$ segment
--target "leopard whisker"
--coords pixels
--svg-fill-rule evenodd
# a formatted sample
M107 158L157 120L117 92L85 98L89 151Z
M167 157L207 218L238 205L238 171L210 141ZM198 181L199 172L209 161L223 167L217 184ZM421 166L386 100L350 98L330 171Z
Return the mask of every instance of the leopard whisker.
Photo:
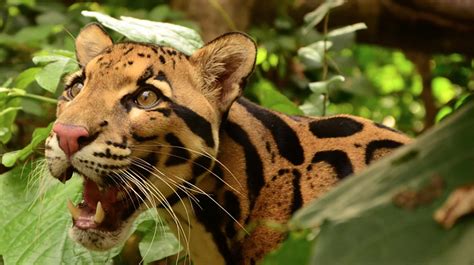
M155 151L155 150L138 149L134 148L137 150L141 151L145 151L154 153L159 154L164 154L170 156L179 158L187 160L191 162L192 164L200 166L202 168L213 176L217 178L219 180L225 185L231 189L236 193L240 195L242 195L242 193L227 182L221 177L219 176L211 170L197 162L188 159L188 158L176 155L170 154L166 152ZM239 185L241 184L238 181Z
M174 148L186 150L193 153L204 156L211 159L219 165L223 167L225 171L227 171L231 176L238 184L242 189L244 188L240 181L238 179L229 168L215 157L207 152L203 151L200 151L186 147L182 146L169 145L158 143L154 144L144 144L139 146L148 147L153 147L157 146L162 147ZM151 152L156 150L143 150ZM136 147L133 148L136 149Z
M131 170L125 173L130 176L129 177L135 179L134 183L139 189L143 191L147 200L151 202L152 206L145 204L146 207L150 209L153 208L156 214L158 215L158 213L157 209L152 205L156 205L155 198L158 199L157 197L159 194L155 193L150 189L149 184L150 183L144 182L140 182L140 176ZM158 223L155 223L155 228L153 234L152 241L154 241L157 234L158 227ZM150 249L149 247L145 253L142 258L142 262L148 253L149 253ZM164 234L164 230L162 228L161 233Z
M234 217L210 195L197 186L192 183L181 178L177 176L174 177L180 178L183 182L186 182L193 187L197 189L197 190L201 192L199 193L204 195L207 197L214 203L230 217L233 221L237 223L239 227L243 229L246 233L248 233L244 226ZM153 169L157 170L155 166L152 165L145 160L142 160L147 163L148 163L148 166L153 168Z
M168 207L172 212L173 213L168 212L172 217L176 224L178 229L181 230L185 239L186 247L187 250L189 250L189 241L186 236L184 229L181 225L178 220L178 218L172 209L172 207L166 199L164 195L162 195L160 191L153 186L154 185L149 184L155 191L161 195L161 199L162 203L164 203L165 208ZM172 190L174 190L165 180L157 175L154 171L149 169L144 166L140 165L135 161L134 161L136 166L138 166L144 170L146 170L156 177L160 180ZM181 197L177 194L179 199L185 210L188 226L189 224L189 220L190 220L188 211L184 202ZM188 235L189 237L190 229L190 225L188 228ZM178 239L180 242L179 233L178 235ZM159 173L163 174L163 171ZM145 160L142 161L146 162ZM147 180L142 180L145 181Z

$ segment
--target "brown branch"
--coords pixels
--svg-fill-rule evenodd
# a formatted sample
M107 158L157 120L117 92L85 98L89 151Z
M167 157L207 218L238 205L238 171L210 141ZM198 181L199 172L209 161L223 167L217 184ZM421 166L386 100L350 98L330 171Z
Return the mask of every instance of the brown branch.
M436 114L438 113L438 109L435 103L434 96L433 98L431 83L432 79L431 75L430 60L431 56L427 54L419 52L404 52L407 56L415 65L422 79L422 87L421 98L425 108L424 131L433 126L435 122Z

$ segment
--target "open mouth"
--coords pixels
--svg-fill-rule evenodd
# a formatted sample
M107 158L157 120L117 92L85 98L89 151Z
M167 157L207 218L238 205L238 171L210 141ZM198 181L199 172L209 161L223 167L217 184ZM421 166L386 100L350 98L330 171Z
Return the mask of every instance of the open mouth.
M139 203L138 196L131 194L126 194L123 188L117 185L103 187L98 185L92 179L83 176L84 180L83 199L79 204L75 205L70 201L68 201L67 206L73 220L73 226L82 230L87 230L91 229L105 231L114 231L120 228L123 222L129 218L139 207Z

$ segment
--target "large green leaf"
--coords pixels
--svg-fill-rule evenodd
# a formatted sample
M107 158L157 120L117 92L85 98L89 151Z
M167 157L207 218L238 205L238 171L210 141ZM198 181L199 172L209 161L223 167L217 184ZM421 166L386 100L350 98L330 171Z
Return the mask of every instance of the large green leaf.
M64 185L49 177L43 176L44 168L34 163L27 163L22 167L18 167L0 176L0 217L0 253L3 257L5 264L112 264L111 258L119 252L118 248L108 252L92 252L87 250L69 239L67 232L71 225L71 217L67 214L66 203L68 197L76 202L80 200L82 182L80 178L74 177Z
M249 89L248 93L257 99L262 106L291 115L299 115L303 114L302 112L293 102L280 92L279 92L273 84L267 80L262 78Z
M470 104L451 117L442 122L438 127L422 136L413 143L397 151L394 155L375 164L359 175L348 179L330 193L297 212L289 224L294 229L321 229L314 247L311 264L470 264L474 259L472 248L474 241L474 220L472 216L464 218L450 230L445 230L432 219L433 213L443 202L448 194L459 186L474 181L474 169L472 163L474 159L474 143L473 139L474 125L474 104ZM395 204L401 194L413 194L425 198L419 202L407 200L405 207L400 207L400 202Z
M143 258L145 264L162 259L175 254L183 249L177 239L168 227L161 221L157 215L152 212L139 220L139 224L136 231L141 234L141 239L139 245L140 254Z
M109 251L103 252L89 251L71 240L68 235L68 231L72 224L66 207L67 199L77 202L81 200L82 188L82 178L75 176L64 185L47 175L45 165L41 163L33 163L29 162L22 166L17 166L12 170L0 176L0 221L0 253L6 264L113 264L112 259L120 253L122 246L118 246ZM132 228L133 232L137 227L137 233L141 233L143 238L139 244L140 251L146 263L177 253L181 248L177 240L166 225L159 218L152 209L141 215L136 221Z
M194 51L202 46L203 42L199 34L192 29L177 25L166 23L143 20L122 16L120 20L98 12L82 11L82 15L95 18L105 26L120 33L125 36L130 40L170 46L190 56Z
M40 54L33 57L33 62L38 65L39 64L46 64L36 75L36 80L39 85L46 90L52 93L55 93L62 76L67 73L71 72L77 68L76 62L74 58L74 53L68 51L57 50L53 51L46 51Z

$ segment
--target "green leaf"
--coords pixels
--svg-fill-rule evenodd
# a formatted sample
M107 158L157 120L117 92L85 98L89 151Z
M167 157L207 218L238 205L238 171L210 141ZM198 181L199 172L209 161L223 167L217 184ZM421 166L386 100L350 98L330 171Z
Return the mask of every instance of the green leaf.
M17 76L15 80L16 88L21 89L26 89L34 80L35 82L35 77L41 70L41 68L39 67L31 67L33 68L29 68L22 72Z
M294 233L291 233L285 242L279 246L277 250L270 253L263 259L262 265L284 265L295 264L301 265L308 264L312 242L309 241L310 235L306 232L298 232Z
M175 254L183 249L176 238L169 228L163 223L154 211L150 211L145 214L143 214L137 222L138 224L136 231L143 235L139 243L139 247L140 253L143 258L145 264L153 262Z
M2 157L2 164L7 167L12 167L16 162L20 161L24 161L28 156L32 154L36 147L45 140L48 136L51 130L53 122L48 127L44 128L36 128L33 133L32 139L30 143L22 149L6 153Z
M111 264L113 256L118 254L119 248L106 252L92 252L73 242L66 233L72 224L71 219L67 215L66 203L68 198L76 202L80 200L82 182L81 178L74 177L64 185L45 174L45 167L40 163L27 163L0 176L0 217L0 253L3 257L5 264Z
M445 120L437 127L418 138L415 142L396 151L393 155L374 164L360 174L344 181L336 188L321 198L311 203L296 213L289 224L292 229L321 228L313 252L311 264L388 264L468 264L474 260L474 253L470 250L474 242L474 220L472 216L464 218L450 230L445 230L433 220L433 213L445 200L448 194L461 185L472 183L472 162L474 158L474 142L471 135L474 130L474 104L470 104ZM422 195L430 199L421 201L416 208L410 210L394 205L396 195L408 190L425 191ZM445 183L434 186L436 178L438 183Z
M434 77L432 81L432 89L434 97L435 97L439 104L446 104L456 96L456 92L454 87L450 80L444 77Z
M324 95L322 94L318 94L314 93L308 97L304 102L303 104L299 106L300 110L306 115L311 116L322 116L324 113Z
M301 115L302 111L290 100L286 96L282 94L276 89L272 83L267 80L262 78L255 84L249 89L249 93L255 97L259 102L262 106L291 115Z
M326 41L326 47L325 48L324 46L324 41L319 41L298 49L298 55L304 65L309 69L319 68L322 67L325 50L324 47L326 51L332 46L332 42L328 41Z
M98 12L82 11L81 14L87 17L94 17L105 26L120 33L125 36L130 40L170 46L188 55L190 55L197 49L203 46L203 41L197 32L189 28L172 24L138 19L122 16L119 20L104 14Z
M342 0L326 0L325 2L320 5L313 11L309 13L307 13L304 17L304 21L308 24L304 27L303 32L307 32L319 23L330 10L335 7L342 5L345 2Z
M343 35L355 32L356 31L363 29L367 29L367 27L365 23L357 23L350 25L335 29L330 31L327 35L329 37L334 37Z
M22 91L19 93L25 93L25 91L20 89L12 89L8 88L0 87L0 106L2 110L2 115L0 115L0 142L4 144L8 143L12 136L14 125L14 123L17 113L21 106L21 100L18 98L9 98L8 94L13 91Z
M320 94L327 93L331 86L335 84L340 83L345 81L345 79L344 77L340 75L338 75L331 77L329 80L323 81L312 82L308 84L311 91L316 94L318 95Z
M55 93L62 76L66 73L71 72L77 68L76 63L74 59L70 57L62 51L53 51L52 53L48 53L43 55L38 55L32 58L35 64L40 64L47 63L47 65L36 74L36 80L40 86L51 93Z

